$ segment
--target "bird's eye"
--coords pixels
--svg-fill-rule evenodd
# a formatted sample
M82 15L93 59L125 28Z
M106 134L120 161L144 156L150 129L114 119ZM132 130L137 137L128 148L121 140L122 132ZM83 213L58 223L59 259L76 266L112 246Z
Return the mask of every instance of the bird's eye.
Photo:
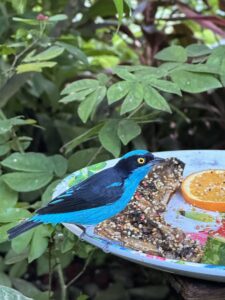
M137 160L138 164L144 164L146 160L145 158L141 157L140 156Z

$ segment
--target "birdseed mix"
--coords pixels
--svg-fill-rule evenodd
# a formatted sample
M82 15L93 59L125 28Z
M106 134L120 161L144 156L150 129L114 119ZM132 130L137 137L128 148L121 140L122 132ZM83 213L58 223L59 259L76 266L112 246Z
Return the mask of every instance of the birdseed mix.
M164 221L164 213L167 205L173 193L179 188L182 181L182 177L184 168L184 163L175 158L170 158L155 166L153 170L148 174L140 184L136 192L125 210L116 216L99 224L96 228L96 233L107 238L123 242L124 246L143 252L154 255L175 259L179 259L196 262L200 261L203 254L202 246L199 243L186 236L182 230L172 227Z

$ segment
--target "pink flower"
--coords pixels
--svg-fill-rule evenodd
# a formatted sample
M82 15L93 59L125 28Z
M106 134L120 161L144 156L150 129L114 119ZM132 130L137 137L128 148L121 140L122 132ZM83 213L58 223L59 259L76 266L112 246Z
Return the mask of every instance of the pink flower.
M49 17L45 15L40 13L40 14L37 15L36 19L40 21L43 21L48 20Z

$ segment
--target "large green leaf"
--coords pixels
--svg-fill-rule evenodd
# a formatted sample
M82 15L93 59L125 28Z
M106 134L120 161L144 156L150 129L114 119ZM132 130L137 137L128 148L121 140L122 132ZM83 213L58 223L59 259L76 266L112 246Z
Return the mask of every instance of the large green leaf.
M121 144L117 134L118 121L116 120L108 120L102 128L99 133L99 139L103 147L110 152L116 157L118 157L120 153Z
M197 57L207 55L211 53L211 49L206 46L207 45L199 44L191 44L186 47L187 55L190 57Z
M110 86L110 87L107 92L108 103L111 104L121 99L126 96L129 91L130 85L130 83L126 81L120 81Z
M4 209L10 207L14 207L16 205L18 197L18 193L9 188L6 184L2 179L2 177L0 177L0 197L1 209Z
M51 230L48 229L47 226L42 225L35 229L34 232L32 240L29 254L28 259L29 263L41 256L46 250L48 246L48 239L51 233Z
M0 299L9 300L32 300L32 298L30 298L26 297L19 292L11 288L3 286L0 286Z
M2 272L0 272L0 286L4 286L11 287L12 283L11 285L11 281L9 277L9 276Z
M61 93L62 95L67 94L79 92L83 90L85 90L91 88L97 89L98 85L99 87L99 82L97 80L93 79L81 79L83 80L78 80L70 84L66 85L66 86L62 91Z
M38 172L34 173L22 172L14 172L3 175L2 178L7 185L12 189L18 192L28 192L37 190L47 185L53 178L53 173L51 172Z
M154 87L165 92L176 94L180 96L181 96L181 92L179 87L174 83L170 81L164 80L155 79L153 80L152 80L150 84Z
M68 164L67 159L62 156L62 155L61 155L58 154L54 155L48 158L53 161L54 170L53 168L55 175L56 173L56 176L60 177L64 176L67 170L68 166Z
M166 48L165 48L156 54L155 57L157 59L165 61L180 62L186 62L187 58L187 52L183 47L174 45Z
M56 187L61 181L62 180L57 180L55 181L54 181L47 187L42 195L42 206L44 206L48 204L52 199L52 196L54 191Z
M114 70L116 74L116 75L125 80L130 81L135 81L136 79L135 75L131 73L124 68L115 68Z
M86 166L87 166L88 163L96 153L98 150L98 148L94 147L93 148L89 148L77 151L69 157L68 161L69 167L69 171L74 172L72 171L78 170Z
M133 83L130 87L130 88L129 92L124 101L121 107L121 115L131 111L137 108L141 103L143 99L144 93L143 86L139 83Z
M26 209L20 208L7 208L5 209L1 209L0 212L0 222L3 223L7 223L14 222L18 220L20 220L24 218L30 217L31 215Z
M54 166L53 161L44 155L45 154L30 152L26 152L28 153L14 153L9 156L4 160L1 162L2 166L9 168L13 170L28 172L33 172L31 173L38 172L49 172L47 173L53 172Z
M20 254L18 253L22 253L27 247L29 245L33 235L34 231L34 229L32 229L20 235L12 240L11 246L14 252Z
M78 92L73 92L70 94L60 99L59 102L64 103L64 104L69 103L75 101L81 101L85 99L87 95L88 95L95 91L97 89L95 88L87 88L89 89L82 90Z
M144 92L144 99L147 104L151 107L155 109L162 110L162 111L171 112L171 110L167 102L159 93L159 92L150 86L146 86Z
M78 110L78 114L82 121L85 123L88 119L90 115L96 107L104 98L106 94L106 87L102 86L101 86L97 88L96 91L87 96L87 98L79 105Z
M10 151L10 147L9 143L5 143L7 144L0 145L0 156L4 156L6 154Z
M193 93L199 93L213 89L217 88L222 87L221 83L214 76L209 74L199 73L195 73L183 70L176 70L172 72L171 73L171 77L174 82L178 85L181 90L186 92Z
M126 145L133 139L138 136L141 132L141 129L139 125L132 120L127 119L123 119L125 120L120 121L118 127L118 135L123 144Z
M56 62L52 62L44 61L43 62L27 63L18 65L16 69L18 74L24 73L27 72L42 72L42 69L45 68L51 68L55 66L56 64Z
M63 53L64 49L63 47L56 46L52 46L46 50L36 55L32 55L32 56L29 55L23 59L23 62L30 62L43 61L47 61L59 56L60 55Z

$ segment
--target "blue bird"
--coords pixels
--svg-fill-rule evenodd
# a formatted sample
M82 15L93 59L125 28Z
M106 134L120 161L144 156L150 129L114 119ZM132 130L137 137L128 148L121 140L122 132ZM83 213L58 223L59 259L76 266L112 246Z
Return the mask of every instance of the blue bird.
M66 223L74 223L78 225L94 225L114 216L120 212L125 208L135 192L142 179L150 172L154 165L164 160L156 157L151 153L144 150L134 150L122 156L118 162L112 167L101 171L95 174L78 184L73 186L55 198L44 207L37 210L34 216L12 228L8 232L10 240L30 229L42 224L51 223L51 224Z

